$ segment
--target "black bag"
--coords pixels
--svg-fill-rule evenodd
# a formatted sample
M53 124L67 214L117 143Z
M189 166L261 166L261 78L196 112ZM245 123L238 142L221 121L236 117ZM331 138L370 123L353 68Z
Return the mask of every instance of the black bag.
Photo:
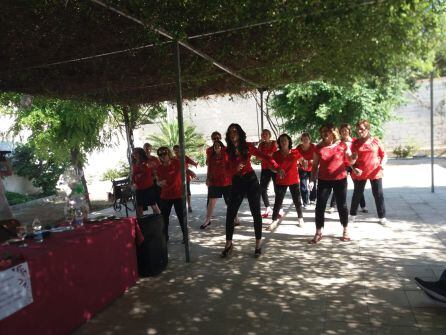
M167 243L163 232L164 224L162 215L158 214L153 214L149 215L145 215L138 219L139 226L144 237L144 241L141 245L137 247L137 254L138 272L141 277L154 276L162 272L166 268L168 261Z

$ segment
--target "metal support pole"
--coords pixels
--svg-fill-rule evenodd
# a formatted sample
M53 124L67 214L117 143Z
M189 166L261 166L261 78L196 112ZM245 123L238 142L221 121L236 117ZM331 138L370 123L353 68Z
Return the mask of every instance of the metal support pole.
M264 110L263 105L264 101L263 97L263 93L264 91L262 87L259 91L260 93L260 105L261 121L261 131L263 131L264 127Z
M181 172L183 194L182 199L182 210L184 229L185 250L186 256L186 262L190 262L190 257L189 240L186 201L187 194L186 181L185 149L184 130L182 102L181 74L180 53L178 40L175 40L174 47L174 58L176 69L177 102L179 137L180 154Z
M435 192L434 185L434 99L433 90L434 72L432 71L430 75L430 115L431 145L431 192L433 193Z

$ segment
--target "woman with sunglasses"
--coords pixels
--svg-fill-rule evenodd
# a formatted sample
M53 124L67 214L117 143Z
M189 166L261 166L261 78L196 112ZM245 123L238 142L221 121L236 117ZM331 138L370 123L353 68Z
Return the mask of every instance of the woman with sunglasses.
M180 161L174 158L171 151L168 147L163 146L158 149L157 153L160 160L161 164L157 169L158 184L161 188L161 192L160 196L161 200L161 212L163 216L164 224L164 231L166 240L169 240L168 228L169 226L169 219L172 207L173 205L183 234L183 242L185 237L182 204L182 191L181 168ZM186 171L193 176L195 175L192 171L188 170Z
M269 162L263 159L261 161L261 171L260 180L261 196L265 207L266 207L265 211L262 215L262 218L266 218L273 213L271 208L268 196L268 187L272 179L274 185L275 182L275 174L270 168ZM261 141L258 146L258 149L266 155L272 157L273 153L277 151L277 144L275 140L271 140L271 132L267 129L263 129L261 135Z
M354 188L350 210L351 220L354 221L356 217L359 204L363 195L366 182L369 180L371 185L379 220L379 223L383 225L387 223L382 183L383 171L383 167L388 159L382 145L378 139L370 135L370 123L366 120L357 121L356 127L356 131L358 135L358 139L352 144L352 157L351 161L352 171L351 176L354 183Z
M279 166L270 156L264 154L251 143L246 142L246 134L238 124L233 123L228 128L226 135L229 172L232 177L232 185L230 198L227 210L226 221L226 242L225 247L221 254L221 257L226 257L233 251L233 243L232 241L234 229L234 220L245 195L247 196L251 213L253 217L256 242L254 256L258 258L261 254L261 249L260 245L262 236L262 219L260 209L260 186L256 175L251 165L250 159L252 155L265 160L275 169ZM283 171L279 169L278 174L283 176Z
M153 170L149 165L148 158L143 148L134 148L132 155L132 181L136 191L136 211L137 217L141 217L145 209L149 206L151 207L154 213L159 214L160 210L156 203L156 192L153 179L154 179Z
M218 140L213 142L212 150L207 159L208 169L206 183L208 187L208 199L209 199L205 221L200 227L200 229L206 229L211 223L211 219L214 208L218 199L223 197L226 205L228 205L231 187L231 178L227 170L228 158L225 148L222 142Z
M303 219L302 204L300 190L298 168L299 163L304 159L297 149L292 150L292 138L287 134L283 134L278 137L279 150L274 153L272 157L279 166L280 169L284 171L284 175L276 177L276 183L274 208L272 216L272 222L270 228L272 231L277 225L279 215L279 211L282 205L286 191L289 189L298 215L298 221L297 225L300 226L304 223Z
M318 181L317 198L315 214L316 232L312 240L309 241L310 244L317 244L322 238L322 228L324 227L325 215L325 208L331 192L334 192L336 199L340 221L343 227L343 233L340 241L350 241L347 228L348 224L348 210L346 201L347 195L347 174L345 165L345 161L350 158L351 152L344 142L338 140L339 136L337 128L332 124L328 124L320 127L321 142L316 145L315 151L313 157L313 165L310 180L310 189L312 186L317 175Z

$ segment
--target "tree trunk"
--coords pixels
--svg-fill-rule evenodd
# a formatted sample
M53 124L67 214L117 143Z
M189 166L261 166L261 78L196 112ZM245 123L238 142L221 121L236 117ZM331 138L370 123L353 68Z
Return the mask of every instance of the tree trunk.
M127 156L130 168L130 174L132 170L132 161L131 156L134 148L133 135L133 128L132 123L130 118L130 114L131 110L130 106L124 106L123 111L123 115L126 134L127 144Z

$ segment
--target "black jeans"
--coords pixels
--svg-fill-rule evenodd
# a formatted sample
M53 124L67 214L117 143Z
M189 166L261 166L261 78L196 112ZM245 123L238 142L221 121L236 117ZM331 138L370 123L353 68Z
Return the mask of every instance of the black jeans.
M263 169L261 170L260 181L260 186L262 199L264 203L265 207L269 207L270 205L267 192L271 179L273 182L274 188L275 186L275 173L273 172L269 169Z
M316 228L320 229L324 227L325 212L325 208L329 198L332 188L335 195L340 221L343 227L347 227L348 223L348 211L346 199L347 197L347 178L339 180L318 180L317 199L315 214Z
M229 203L227 207L226 222L226 240L232 240L234 229L234 220L245 195L247 196L251 213L253 217L254 221L255 239L261 239L262 235L262 221L260 209L260 186L256 175L254 171L252 171L242 176L240 175L235 175L232 180L231 194L229 199Z
M300 187L300 191L302 198L303 205L308 205L309 203L309 197L308 182L310 177L311 171L307 171L299 169Z
M378 179L370 180L372 191L375 201L375 203L379 219L380 218L384 218L386 215L382 183L382 178ZM364 190L367 180L354 180L354 188L351 205L350 214L353 215L357 215L357 211L359 202L360 202L361 196L363 196Z
M278 217L279 211L282 205L285 194L288 188L289 188L298 216L298 218L303 218L302 207L301 197L299 188L299 184L295 184L287 186L280 185L276 185L275 194L275 200L272 218L272 220L276 220Z
M184 228L183 214L182 203L182 198L178 198L176 199L161 199L161 206L160 210L163 217L164 223L164 233L167 241L169 238L168 230L169 224L169 219L172 207L173 205L183 234L183 239L185 235Z

